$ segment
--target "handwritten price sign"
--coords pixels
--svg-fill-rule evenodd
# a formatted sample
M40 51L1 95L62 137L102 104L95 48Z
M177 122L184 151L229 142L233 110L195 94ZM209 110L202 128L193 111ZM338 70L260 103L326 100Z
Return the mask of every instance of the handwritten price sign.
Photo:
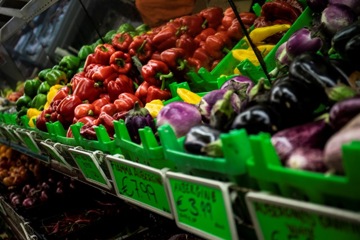
M247 196L247 202L257 233L259 239L280 240L307 240L318 239L337 240L341 239L352 240L360 240L360 214L324 206L269 195L262 193L249 193Z
M228 197L225 190L226 188L224 183L192 177L187 175L168 172L167 177L170 194L172 201L174 210L176 211L175 217L178 225L186 230L202 236L206 238L231 239L237 239L237 235L235 229Z
M100 186L110 189L111 185L108 180L105 174L99 165L95 155L90 152L74 149L69 149L70 152L74 160L83 174L86 180L87 180Z
M116 185L116 190L118 196L134 203L150 209L163 215L172 218L170 207L165 187L163 181L163 174L160 170L122 159L111 156L107 156L108 164L113 180Z

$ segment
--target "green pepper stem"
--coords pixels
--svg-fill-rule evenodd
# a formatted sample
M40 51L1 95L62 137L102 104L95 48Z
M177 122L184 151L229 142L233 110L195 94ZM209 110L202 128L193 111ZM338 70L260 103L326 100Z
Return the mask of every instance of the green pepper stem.
M204 30L207 26L207 22L208 23L207 19L205 19L201 26Z
M181 70L180 71L184 69L186 67L187 61L183 59L178 59L177 61L178 65L177 70Z
M121 58L115 58L116 65L122 67L126 66L125 65L125 60Z

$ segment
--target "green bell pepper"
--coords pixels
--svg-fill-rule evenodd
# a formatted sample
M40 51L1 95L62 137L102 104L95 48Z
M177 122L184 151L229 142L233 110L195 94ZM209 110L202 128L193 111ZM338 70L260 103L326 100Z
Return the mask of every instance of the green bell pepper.
M37 94L41 93L46 94L49 90L50 89L50 85L45 81L41 83L37 91Z
M113 36L118 32L115 30L111 30L107 32L103 38L106 43L111 43L112 41Z
M63 68L67 70L71 70L76 69L79 67L80 62L80 58L76 57L78 56L69 55L67 56L65 56L60 60L59 65Z
M48 73L51 69L52 68L47 68L42 70L38 73L38 77L41 81L45 81L45 77L46 73Z
M151 30L150 26L146 24L143 24L139 25L139 26L135 28L135 32L136 31L138 35L140 35L147 32Z
M120 25L117 31L117 33L121 33L135 31L135 27L131 24L129 23L125 23L121 25Z
M51 86L55 85L56 84L66 84L67 82L67 78L66 73L60 70L56 69L53 69L47 73L45 77L46 82Z
M44 106L47 101L47 95L45 94L40 94L42 93L38 94L33 98L33 99L30 104L31 109L32 108L35 108L39 110L43 110Z
M93 53L94 51L94 46L92 45L85 45L81 47L78 53L78 57L82 60L85 60L89 54Z
M22 95L16 102L16 107L17 111L19 111L24 108L28 108L30 104L31 100L31 97L30 97L26 95Z
M34 97L37 93L37 91L42 82L37 78L36 79L26 80L24 84L24 91L25 95L29 96L30 98Z

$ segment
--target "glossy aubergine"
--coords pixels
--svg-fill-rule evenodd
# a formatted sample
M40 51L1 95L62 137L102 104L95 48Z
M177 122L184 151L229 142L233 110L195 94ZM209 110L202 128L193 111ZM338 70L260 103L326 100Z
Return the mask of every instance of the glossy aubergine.
M344 58L353 66L357 69L360 69L360 60L359 56L360 48L360 32L359 34L355 36L348 41L345 46L344 54Z
M343 56L345 51L345 47L348 41L358 34L360 34L360 20L359 20L348 26L343 28L339 31L333 36L331 41L332 47L334 50L342 56Z
M214 156L218 156L222 155L220 140L221 131L218 130L207 125L197 125L193 126L185 136L184 144L184 148L187 152L195 154L204 155ZM215 148L210 148L214 145L219 146ZM211 149L218 149L214 151L208 151Z
M309 53L304 53L294 58L292 62L289 67L289 75L294 78L301 80L310 84L316 83L320 86L324 88L334 87L339 83L347 83L347 79L335 68L332 65L330 61L326 58L316 53L307 52Z
M279 110L275 107L268 104L259 104L252 106L241 112L237 115L231 126L231 129L240 129L244 128L248 134L256 134L260 132L267 132L273 134L278 131L284 128L283 116L281 115Z
M323 101L324 97L326 97L324 89L317 89L317 85L293 79L287 75L286 75L276 80L273 86L270 91L269 101L271 105L275 105L284 113L284 117L288 120L287 122L290 126L296 124L300 124L311 119L314 111L318 108Z

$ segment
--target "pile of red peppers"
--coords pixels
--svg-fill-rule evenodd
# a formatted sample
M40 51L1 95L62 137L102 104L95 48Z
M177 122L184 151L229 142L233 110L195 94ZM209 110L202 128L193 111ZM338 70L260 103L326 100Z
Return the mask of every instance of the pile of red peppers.
M231 8L224 10L218 7L212 7L203 10L197 14L176 18L148 32L135 36L129 32L121 32L114 34L110 42L97 45L93 53L88 54L82 71L74 75L69 84L61 89L52 101L49 109L43 111L36 121L37 128L47 132L46 122L60 121L66 130L68 128L68 137L72 137L70 125L79 122L84 123L81 133L85 138L96 139L94 127L103 124L111 138L114 134L113 120L125 119L128 111L132 109L137 101L142 108L147 103L155 99L166 100L171 98L171 92L166 88L171 81L186 81L186 71L198 71L200 67L211 70L243 36L241 28ZM249 27L253 24L256 18L255 14L247 12L240 15L245 25ZM135 64L134 58L141 65Z

